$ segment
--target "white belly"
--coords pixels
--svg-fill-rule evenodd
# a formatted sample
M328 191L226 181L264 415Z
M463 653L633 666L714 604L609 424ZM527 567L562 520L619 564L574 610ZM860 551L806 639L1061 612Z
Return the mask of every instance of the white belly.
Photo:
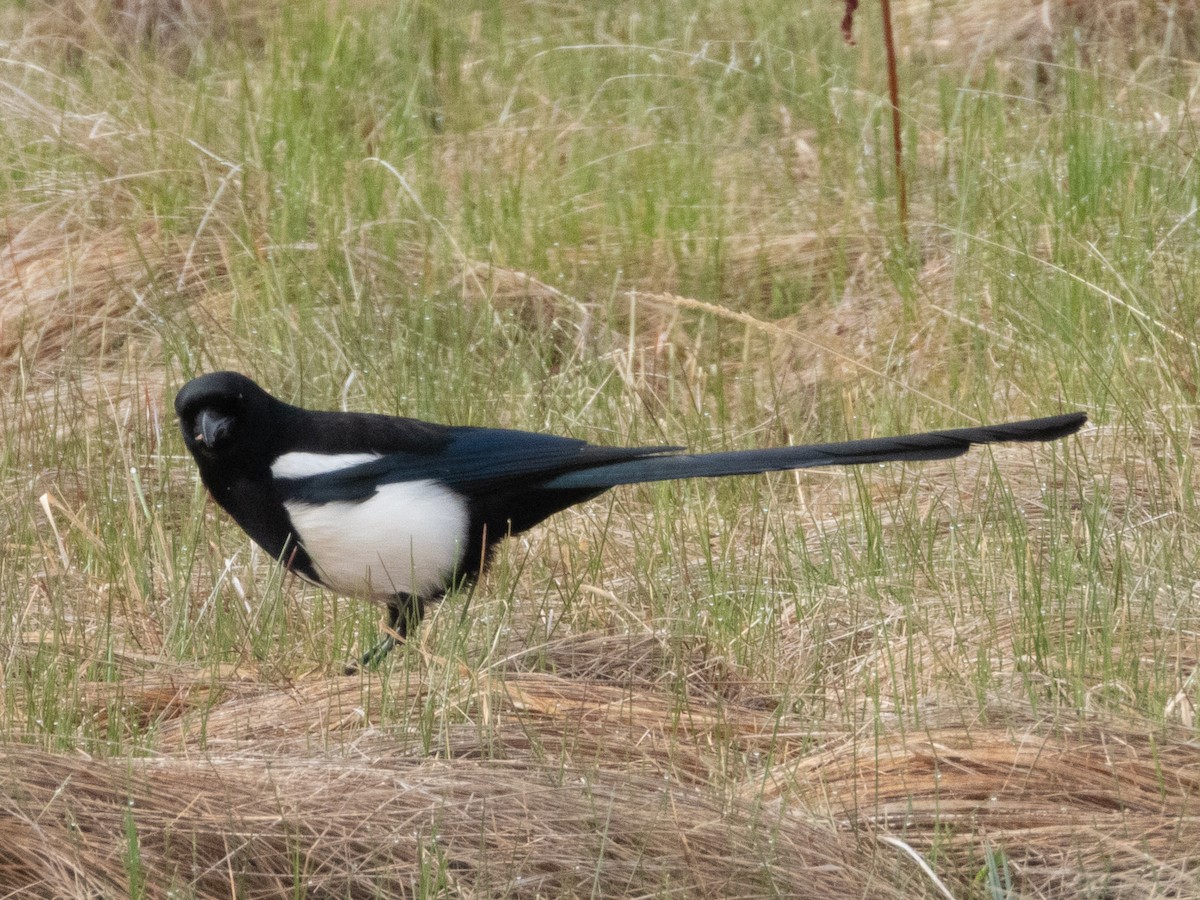
M468 514L465 501L451 490L432 481L414 481L380 485L373 496L364 501L311 504L292 501L284 503L300 542L326 586L341 594L383 602L399 592L426 597L444 588L461 562L467 539Z

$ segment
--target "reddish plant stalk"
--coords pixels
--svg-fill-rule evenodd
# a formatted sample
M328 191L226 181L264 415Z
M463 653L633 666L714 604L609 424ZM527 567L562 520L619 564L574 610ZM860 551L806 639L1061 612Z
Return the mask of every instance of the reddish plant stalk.
M899 222L903 238L907 242L907 201L906 184L903 166L902 137L898 77L895 45L890 6L890 0L880 0L886 53L889 96L892 113L892 128L894 165L897 188Z

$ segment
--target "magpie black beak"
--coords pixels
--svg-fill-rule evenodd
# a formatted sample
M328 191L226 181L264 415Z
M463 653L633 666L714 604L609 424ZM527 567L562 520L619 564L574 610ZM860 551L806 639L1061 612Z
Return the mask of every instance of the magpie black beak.
M194 422L194 439L210 449L214 448L228 433L233 422L233 417L225 416L212 409L207 408L201 410L196 416Z

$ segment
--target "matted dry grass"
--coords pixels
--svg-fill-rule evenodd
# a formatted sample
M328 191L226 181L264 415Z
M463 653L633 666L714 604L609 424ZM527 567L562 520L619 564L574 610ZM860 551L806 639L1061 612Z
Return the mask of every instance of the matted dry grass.
M932 36L935 48L980 60L999 58L1050 61L1055 48L1074 41L1086 52L1105 54L1110 63L1148 51L1189 60L1196 59L1200 46L1196 25L1200 22L1200 6L1193 0L1021 0L1015 3L1004 0L958 0L950 3L910 0L902 5L917 36Z
M128 56L152 49L159 58L182 70L211 43L234 41L248 47L261 47L263 33L279 12L279 4L271 0L256 0L238 3L231 0L39 0L31 14L16 19L30 47L61 55L70 62L83 65L91 58Z
M1034 896L1196 896L1200 821L1195 802L1200 792L1200 750L1188 732L1172 737L1150 727L1142 731L1124 724L1083 722L1064 728L1027 726L1018 729L984 725L887 736L864 758L848 745L798 761L790 776L767 792L800 788L811 798L842 809L846 825L876 828L901 835L926 852L945 854L964 868L983 859L989 851L1006 855L1022 890Z
M167 293L185 299L211 291L213 271L192 265L188 250L146 224L130 234L117 230L98 229L45 216L12 230L0 244L0 367L11 370L23 364L33 370L52 370L61 365L74 367L79 357L101 360L120 359L120 351L140 336L142 345L155 334L151 326L161 318L164 303L157 298Z
M159 886L172 885L194 897L279 897L301 892L312 897L423 896L441 892L488 896L630 896L642 894L731 897L781 893L798 898L920 896L921 891L892 888L879 875L893 875L879 853L793 815L753 813L762 830L748 827L752 811L742 803L724 804L657 778L548 768L521 760L443 760L397 757L386 739L364 737L351 753L335 757L258 744L254 753L112 762L9 747L0 756L0 870L6 887L28 896L69 897L123 895L149 886L151 896L167 896Z
M224 318L228 308L225 229L205 226L209 218L217 218L231 173L226 171L206 185L209 207L193 234L174 232L151 212L130 185L166 176L181 181L205 177L196 171L163 173L146 156L146 147L165 135L156 135L142 122L121 119L123 110L88 110L90 104L70 92L69 112L39 100L41 82L60 84L46 68L29 61L19 70L31 84L16 79L0 81L0 110L14 139L35 148L47 142L63 148L66 161L60 168L38 171L37 178L23 183L0 203L0 374L23 373L42 386L68 373L84 371L89 378L132 360L141 363L160 355L163 326L182 310L212 326ZM166 111L177 101L164 93L154 100Z
M696 690L682 703L664 697L646 663L655 643L595 635L573 648L639 674L625 682L518 672L462 673L457 686L439 687L430 738L419 718L431 685L317 677L282 687L250 682L207 709L165 706L156 750L148 759L115 761L8 746L1 755L0 848L7 883L46 897L127 891L134 831L138 865L151 884L176 884L201 896L276 896L301 883L316 896L365 896L382 885L399 894L417 893L429 872L444 866L451 891L488 894L633 896L644 892L704 896L934 896L938 890L910 861L905 846L940 861L937 870L970 871L997 853L1023 895L1136 897L1153 885L1165 896L1194 896L1200 757L1188 735L1114 719L1045 724L1015 710L995 710L986 722L919 729L818 730L804 717ZM177 673L180 695L211 682L211 672ZM145 695L161 703L163 683L151 677Z

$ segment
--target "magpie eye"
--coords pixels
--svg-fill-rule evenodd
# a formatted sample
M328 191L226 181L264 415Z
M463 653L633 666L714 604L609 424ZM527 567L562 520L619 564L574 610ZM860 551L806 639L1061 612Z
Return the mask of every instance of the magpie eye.
M234 421L233 417L222 413L212 408L203 408L195 417L193 421L193 436L196 441L211 450L215 449L229 437Z

